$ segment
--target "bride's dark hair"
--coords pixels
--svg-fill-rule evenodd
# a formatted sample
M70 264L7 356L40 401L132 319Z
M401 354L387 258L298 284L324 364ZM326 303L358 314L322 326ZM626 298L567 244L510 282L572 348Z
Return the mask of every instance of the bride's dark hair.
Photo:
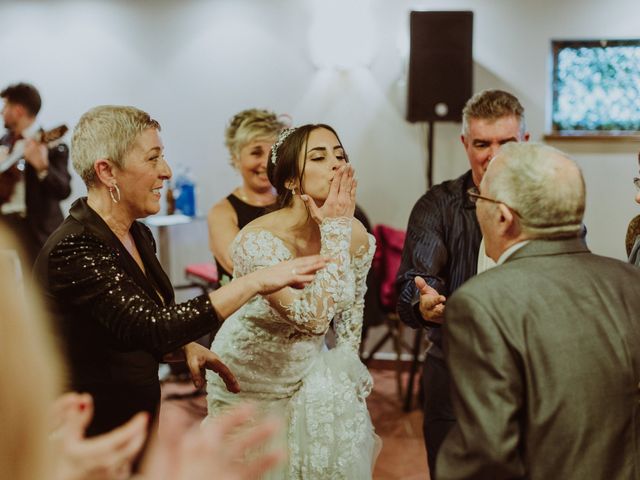
M276 190L277 194L277 199L274 209L279 209L291 205L293 198L292 192L287 188L287 184L293 179L297 179L300 186L300 194L306 193L302 190L302 181L306 165L308 138L311 132L317 129L325 129L333 133L336 137L340 146L344 149L341 141L336 131L330 126L326 124L308 124L298 127L281 142L273 145L267 168L267 174L270 182ZM304 152L301 168L298 163L299 154ZM345 158L348 163L348 157L345 151ZM275 163L272 161L275 155Z

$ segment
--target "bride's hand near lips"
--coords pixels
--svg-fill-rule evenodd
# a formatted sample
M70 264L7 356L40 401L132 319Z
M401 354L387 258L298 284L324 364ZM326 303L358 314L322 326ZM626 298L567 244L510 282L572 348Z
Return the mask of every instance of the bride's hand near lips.
M301 198L307 207L312 218L320 225L325 218L346 217L353 217L355 209L355 197L357 185L357 181L354 177L354 168L350 165L343 165L337 171L331 182L327 198L322 206L318 207L313 199L308 194L301 195Z

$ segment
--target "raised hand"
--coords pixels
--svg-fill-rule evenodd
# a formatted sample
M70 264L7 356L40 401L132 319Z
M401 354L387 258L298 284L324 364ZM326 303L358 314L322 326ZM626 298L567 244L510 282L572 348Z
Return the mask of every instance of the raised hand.
M204 380L205 368L215 372L223 379L228 391L233 393L237 393L241 390L237 380L231 371L214 352L195 342L191 342L183 347L186 360L193 382L196 388L201 388L204 384Z
M59 398L53 408L53 431L50 437L55 454L57 471L53 477L57 480L124 480L130 478L133 462L143 446L147 433L148 413L139 413L123 425L107 433L95 437L85 438L85 431L93 416L93 402L91 396L87 394L68 393Z
M288 286L302 288L313 280L317 271L325 266L329 259L319 255L301 257L264 268L259 269L241 277L236 278L231 282L209 293L209 298L218 318L222 319L226 318L257 294L269 294Z
M442 324L445 307L446 297L438 293L434 288L430 287L422 277L416 276L415 278L415 282L420 294L420 302L419 309L424 321Z
M157 443L151 451L144 469L143 480L209 480L213 478L223 478L227 480L249 480L258 478L282 462L286 455L283 450L268 451L267 446L282 426L280 422L275 420L255 420L256 408L246 404L234 408L217 418L207 418L202 427L196 426L187 433L179 445L165 441Z
M353 217L355 209L355 204L357 181L354 177L354 171L352 166L348 164L340 167L333 178L329 190L327 198L322 206L318 207L313 199L306 194L301 196L307 207L312 218L319 224L326 218L343 217Z
M301 288L312 281L315 276L315 272L324 267L327 263L329 259L319 255L301 257L274 265L267 268L257 270L246 276L252 276L254 280L258 282L258 292L261 294L268 294L277 291L286 286L291 286L295 288Z

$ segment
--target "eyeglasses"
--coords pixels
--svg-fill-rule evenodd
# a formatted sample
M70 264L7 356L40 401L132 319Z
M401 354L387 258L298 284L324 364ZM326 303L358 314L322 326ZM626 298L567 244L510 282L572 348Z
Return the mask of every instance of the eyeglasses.
M481 195L478 189L475 186L467 190L467 195L470 201L474 204L476 204L478 199L481 199L492 203L505 205L508 208L515 213L518 217L522 218L518 211L510 206L504 202Z
M640 191L640 178L636 177L633 180L633 182L637 190Z

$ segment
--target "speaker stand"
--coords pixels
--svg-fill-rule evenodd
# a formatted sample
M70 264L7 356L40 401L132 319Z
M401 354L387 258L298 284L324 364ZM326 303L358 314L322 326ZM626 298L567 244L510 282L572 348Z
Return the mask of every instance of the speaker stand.
M428 126L427 139L427 150L426 169L426 173L427 191L433 186L433 152L434 132L434 128L435 122L431 119L427 124Z

